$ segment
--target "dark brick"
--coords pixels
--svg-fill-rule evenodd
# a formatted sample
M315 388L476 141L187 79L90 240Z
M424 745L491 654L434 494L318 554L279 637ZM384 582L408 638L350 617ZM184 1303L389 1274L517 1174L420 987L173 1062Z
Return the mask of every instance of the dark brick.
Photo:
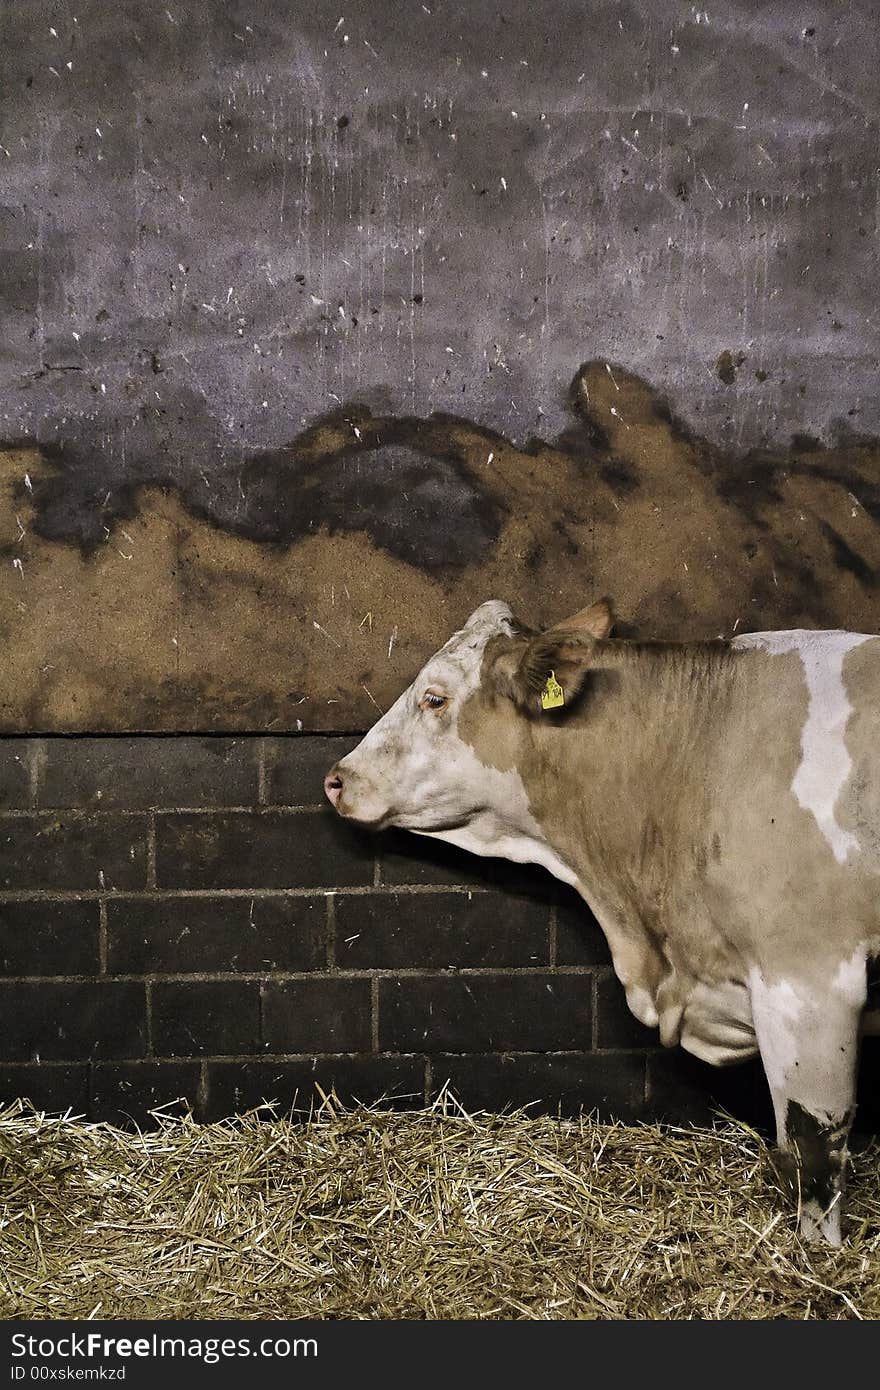
M328 807L327 811L295 813L274 812L160 815L157 827L157 879L162 886L193 888L226 888L345 887L372 883L374 846L371 837L347 825Z
M55 890L144 887L146 871L146 824L140 817L84 816L64 812L11 817L0 822L0 888L15 889L39 888Z
M574 890L560 883L557 890L557 940L556 961L558 965L576 966L611 965L611 955L604 934L584 901Z
M111 973L261 972L267 970L297 971L323 967L326 963L326 898L320 897L254 897L183 898L172 896L135 900L121 899L108 902L108 968Z
M143 1055L146 1045L146 1015L144 985L133 982L108 982L100 981L65 983L47 981L38 983L0 983L0 1017L3 1021L3 1050L6 1061L31 1061L37 1059L74 1061L92 1057L137 1057Z
M493 885L492 861L439 841L434 841L400 831L391 830L377 837L376 843L380 853L381 877L383 883L390 884L488 887Z
M99 967L99 910L97 901L71 900L0 902L0 975L69 975L95 973Z
M28 1099L38 1111L63 1112L70 1110L79 1115L89 1114L90 1068L87 1063L69 1065L25 1064L18 1065L0 1064L0 1106L17 1099Z
M369 980L347 977L318 976L311 978L280 982L269 981L263 987L263 1022L265 1043L270 1052L284 1053L369 1051L371 1044L371 985Z
M450 975L380 980L379 1041L381 1050L422 1051L492 1051L496 1050L555 1051L584 1048L591 1036L592 979L588 976L531 975L519 973L508 975Z
M82 738L44 739L36 803L40 807L136 810L162 806L249 805L257 801L257 741L252 739L182 737Z
M550 903L556 888L556 882L548 872L537 865L521 864L492 856L482 857L442 841L435 841L403 831L389 830L376 838L380 853L381 880L383 884L457 886L492 888L508 896L520 896L536 902Z
M410 1056L384 1057L363 1056L313 1056L274 1062L213 1062L209 1064L209 1098L206 1118L215 1120L253 1108L264 1101L275 1102L282 1114L294 1109L305 1112L321 1103L319 1088L327 1095L333 1090L344 1105L381 1103L398 1108L417 1108L424 1104L424 1060Z
M646 1027L636 1019L629 1009L623 987L613 974L605 974L597 980L597 1047L602 1048L654 1048L660 1046L658 1029Z
M305 735L292 735L284 738L269 738L264 741L267 788L267 800L270 805L315 805L324 803L323 781L333 764L354 748L361 741L361 735L328 737Z
M175 1114L190 1109L196 1111L201 1067L197 1062L181 1062L161 1061L103 1063L95 1065L90 1111L92 1119L124 1126L132 1125L154 1127L157 1122L148 1113L160 1106L168 1107L166 1113ZM182 1101L179 1106L167 1106L172 1101Z
M25 809L31 806L31 760L37 745L37 740L22 738L1 738L0 743L0 809Z
M652 1120L676 1123L708 1124L718 1117L719 1109L768 1133L772 1128L772 1107L762 1067L758 1059L726 1068L713 1067L679 1048L657 1050L648 1054L648 1115Z
M549 964L549 907L525 898L481 892L437 893L338 896L336 900L337 935L335 960L340 968L444 968L452 965L466 967L532 967Z
M600 1120L638 1121L644 1113L645 1055L638 1052L604 1053L576 1052L437 1056L432 1064L433 1088L435 1092L448 1080L453 1091L467 1109L497 1112L510 1107L529 1106L530 1113L558 1113L576 1115L582 1111L597 1111Z
M259 984L255 981L203 981L163 982L152 986L152 1032L154 1053L159 1056L234 1055L260 1052L260 1005Z
M485 861L491 883L500 892L507 896L520 896L538 902L550 904L555 898L560 884L547 870L538 865L526 863L518 863L502 858L491 857Z

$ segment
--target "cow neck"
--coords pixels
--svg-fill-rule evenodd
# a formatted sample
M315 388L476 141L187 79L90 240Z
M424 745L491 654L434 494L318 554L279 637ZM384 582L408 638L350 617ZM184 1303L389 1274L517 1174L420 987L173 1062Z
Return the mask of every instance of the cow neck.
M713 644L635 644L611 640L597 645L589 682L575 709L555 717L524 720L518 763L528 805L546 843L575 871L582 886L596 896L639 902L643 911L656 910L684 843L699 830L709 791L708 771L723 731L733 683L731 662L727 647Z

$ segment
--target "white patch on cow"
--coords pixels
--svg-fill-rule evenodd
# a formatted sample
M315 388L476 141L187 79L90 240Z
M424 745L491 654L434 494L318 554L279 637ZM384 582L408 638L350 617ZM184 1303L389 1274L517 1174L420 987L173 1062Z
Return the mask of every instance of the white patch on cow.
M773 1097L778 1129L783 1136L788 1102L793 1099L823 1124L840 1124L852 1106L859 1023L866 995L865 951L861 948L840 964L832 978L810 984L803 980L779 979L770 985L756 965L749 973L749 988L753 1018L763 1063Z
M758 967L754 967L749 974L749 989L752 1013L764 1067L775 1099L775 1085L783 1086L795 1069L795 1063L799 1061L798 1027L804 1007L804 1001L790 981L783 979L772 985L767 985Z
M867 947L863 944L858 946L849 959L841 963L831 984L831 991L854 1008L861 1008L866 995L866 977Z
M731 645L737 649L761 649L775 656L797 652L803 665L809 697L808 714L801 733L802 758L792 783L792 789L802 807L811 812L839 863L844 863L850 852L859 848L858 838L838 824L835 814L836 802L848 779L853 764L845 743L846 726L852 709L843 680L843 663L849 651L871 639L871 635L836 631L793 630L780 632L744 634L733 639Z
M457 739L449 754L455 765L457 784L466 796L485 798L490 805L473 815L466 825L440 830L417 830L413 832L449 843L480 856L500 857L517 863L538 864L569 885L577 886L577 875L550 846L530 809L528 796L522 779L515 770L503 771L484 765L468 745Z

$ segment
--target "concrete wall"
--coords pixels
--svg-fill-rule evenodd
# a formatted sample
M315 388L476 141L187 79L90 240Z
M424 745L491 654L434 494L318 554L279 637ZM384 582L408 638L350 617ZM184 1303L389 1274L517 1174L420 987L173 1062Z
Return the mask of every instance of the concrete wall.
M702 9L683 0L548 0L542 4L475 5L466 0L291 4L280 0L161 5L37 0L3 7L3 185L0 230L6 311L0 356L1 434L62 444L80 510L134 478L172 474L198 491L217 516L236 514L238 465L249 451L283 443L320 412L356 397L386 411L462 411L519 439L564 426L562 391L581 359L602 354L646 375L718 442L735 445L786 439L791 431L877 430L876 185L878 26L872 1L743 0Z
M543 5L405 2L144 4L34 0L0 15L0 559L10 582L0 589L0 627L14 656L0 679L2 730L360 729L472 604L494 593L517 601L528 619L556 618L607 589L636 631L677 637L796 622L875 626L877 449L859 464L853 439L878 432L876 100L880 31L874 5L747 1L706 10L680 0L548 0ZM595 380L572 422L568 389L581 362L667 395L695 441L667 449L650 409L604 399ZM803 458L805 435L836 445L830 456ZM778 450L773 464L740 451L770 443ZM255 631L270 649L255 659Z

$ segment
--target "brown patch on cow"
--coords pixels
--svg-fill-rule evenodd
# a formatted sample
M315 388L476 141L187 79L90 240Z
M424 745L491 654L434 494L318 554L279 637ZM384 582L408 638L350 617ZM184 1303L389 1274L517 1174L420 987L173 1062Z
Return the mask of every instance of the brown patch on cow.
M484 764L516 768L524 786L531 811L552 847L576 871L581 888L607 935L620 980L656 996L672 965L666 954L666 916L674 893L681 901L672 916L683 940L704 938L701 957L706 955L704 923L695 916L697 877L682 876L682 865L694 862L694 840L705 832L709 787L701 770L701 751L709 758L725 709L732 657L726 644L636 644L613 640L592 642L589 651L590 697L555 720L523 719L512 701L501 700L488 682L469 699L459 720L459 732ZM718 947L713 941L711 966L724 980L733 976L723 937Z
M535 627L544 628L597 593L613 592L625 632L696 639L763 628L843 626L870 631L876 622L874 575L880 564L880 448L875 442L730 459L687 431L651 387L619 366L585 364L571 388L576 422L555 445L537 439L524 447L465 419L378 416L355 405L326 417L280 450L254 455L241 472L244 501L235 493L222 508L206 493L181 495L170 484L118 487L105 505L103 489L76 493L81 471L61 452L51 460L32 449L0 451L0 558L8 568L0 608L6 658L0 674L0 731L32 731L304 728L310 730L364 729L390 704L429 653L486 597L504 597ZM403 503L413 482L413 509Z
M608 937L621 978L655 992L663 981L669 1008L684 1002L693 980L745 983L746 962L758 962L767 981L791 976L791 940L799 941L798 968L818 986L878 927L877 896L880 850L875 847L856 862L839 865L811 810L801 807L791 787L802 759L801 735L810 705L803 663L797 651L778 655L719 644L631 643L609 638L589 648L589 696L554 721L524 718L486 685L469 699L459 721L459 732L485 764L518 770L533 814L553 849L573 870ZM880 739L859 748L857 774L874 788L880 787ZM880 641L855 649L850 658L873 647L873 689L880 683ZM862 689L869 690L872 676L866 663Z
M585 608L553 625L549 632L580 633L596 639L603 639L609 636L614 624L614 619L610 599L603 598L595 601Z
M512 710L510 702L503 694L498 694L488 687L479 691L465 702L458 716L456 731L460 739L471 747L484 766L507 772L518 769L526 728L522 721L511 718ZM484 658L483 672L487 670L487 658Z

